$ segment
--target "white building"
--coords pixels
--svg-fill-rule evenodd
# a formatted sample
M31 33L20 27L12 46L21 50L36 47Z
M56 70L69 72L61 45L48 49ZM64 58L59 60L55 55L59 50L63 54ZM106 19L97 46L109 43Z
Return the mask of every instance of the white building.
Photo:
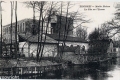
M46 35L46 39L45 41L45 36L43 33L42 40L43 41L38 42L38 35L30 36L32 35L27 35L27 36L23 34L20 34L19 37L19 51L21 54L25 54L25 57L32 57L30 56L36 57L38 43L42 45L42 48L44 44L43 53L42 51L43 57L51 57L49 56L53 57L57 56L58 52L58 47L57 49L58 45L57 41L47 36ZM40 54L41 56L41 53Z

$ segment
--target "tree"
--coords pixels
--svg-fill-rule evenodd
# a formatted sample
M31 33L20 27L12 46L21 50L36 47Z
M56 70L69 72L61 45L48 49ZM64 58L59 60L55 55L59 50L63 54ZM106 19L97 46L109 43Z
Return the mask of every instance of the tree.
M1 51L0 54L0 58L2 55L2 34L3 36L2 31L2 10L1 3L4 1L0 1L0 17L1 17L0 21L1 25L0 24L1 28L1 36L0 41L1 45L0 43L1 48L0 46Z
M10 49L10 54L13 54L12 50L12 46L13 42L12 44L13 39L12 41L13 34L12 36L13 30L12 31L13 26L12 28L13 24L12 26L13 18L13 13L14 5L14 1L11 1L11 21L10 32L11 36L10 34L11 38Z
M99 29L94 28L96 29L90 34L89 33L89 37L88 37L90 41L94 40L98 40L101 35L98 30Z
M78 29L77 27L76 33L77 37L79 37L84 40L87 38L87 30L85 28L81 27L79 27Z
M31 31L32 35L33 35L37 34L36 30L35 19L35 10L37 3L37 1L26 1L28 2L24 2L27 6L28 7L32 8L33 10L33 23L31 28L32 30Z
M115 17L109 21L106 22L101 25L102 30L111 38L117 34L119 34L120 32L120 22L119 24L120 18L120 7L119 5L118 7L119 3L115 3L118 5L115 5L116 11L114 14Z
M15 18L16 22L15 31L15 57L17 58L18 49L18 45L17 38L18 40L17 35L18 35L17 32L17 1L14 3L16 4L15 7Z
M47 29L50 22L51 15L53 10L56 6L57 3L55 2L56 3L52 2L38 1L33 2L35 1L31 1L29 2L24 2L28 5L33 7L32 8L36 9L39 13L39 18L38 25L39 23L37 31L38 30L37 32L39 33L37 33L38 37L38 45L37 50L37 54L36 57L38 62L42 56L44 47L44 43L43 45L39 42L45 42L46 41L46 34L44 39L43 41L43 29L44 25L43 25L46 19L46 15L47 16L47 20L46 24L47 22L46 27ZM37 6L33 6L34 2L36 5ZM46 28L45 35L46 33L47 35L47 30ZM35 11L34 9L33 12ZM40 54L41 52L41 56Z
M111 38L120 32L120 30L118 22L117 22L113 19L110 21L108 21L102 24L100 29L102 33L106 34L107 36Z
M91 54L96 53L106 53L107 51L108 46L110 41L108 37L104 36L106 35L102 33L99 28L97 29L96 29L90 34L88 38L89 38L90 42L89 40L89 46L90 46L88 50L88 53L93 53Z
M48 23L46 24L46 28L48 28L50 22L52 17L53 13L56 12L56 15L60 15L59 20L60 24L58 25L60 26L59 28L57 23L56 26L57 27L58 27L58 34L60 39L61 32L59 30L60 28L61 30L62 24L63 17L62 19L63 15L65 18L64 17L65 28L63 36L64 36L63 47L63 49L68 35L69 33L69 31L71 31L76 28L80 26L82 23L86 23L90 21L88 20L83 19L83 17L78 11L80 10L78 10L74 12L70 12L70 10L75 4L68 2L51 2L47 1L49 2L43 1L36 1L36 4L35 9L37 13L38 11L39 15L39 25L41 26L38 26L38 42L37 53L36 58L37 56L37 60L42 57L44 47L44 43L43 46L40 42L42 41L45 42L46 40L47 29L46 30L44 34L45 34L45 39L43 40L43 26L44 28L43 24L44 22ZM78 22L79 20L79 23L81 23L76 26L73 27L75 28L70 28L70 25L74 24L72 22L71 24L71 19L74 22ZM30 3L35 3L31 1L32 2L27 2L27 5L33 5ZM41 52L41 56L40 54ZM59 44L59 41L58 42Z

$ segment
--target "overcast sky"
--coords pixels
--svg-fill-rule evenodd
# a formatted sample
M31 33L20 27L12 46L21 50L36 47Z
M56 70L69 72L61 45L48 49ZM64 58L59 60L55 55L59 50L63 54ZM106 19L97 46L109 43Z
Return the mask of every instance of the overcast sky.
M91 32L94 28L99 26L106 21L110 21L114 16L115 9L113 5L114 5L114 2L91 2L85 1L87 2L80 1L82 2L78 1L77 0L77 4L71 9L74 11L76 11L78 9L79 5L83 6L84 5L90 5L92 6L91 9L97 9L95 10L85 10L83 9L87 9L89 8L81 7L79 8L79 12L83 13L88 19L91 19L91 22L86 24L83 24L83 26L87 26L88 28L88 32ZM25 18L32 18L33 13L32 10L32 9L26 7L22 2L18 1L18 12L17 10L18 14L18 21ZM3 26L9 24L10 24L11 20L10 22L11 16L10 17L11 13L10 11L11 9L10 1L6 1L8 2L2 3L2 7L3 11L2 10L3 18ZM110 7L99 7L99 9L104 9L106 10L98 10L98 8L94 7L97 6L104 6L102 5L108 6ZM15 19L14 16L13 19Z

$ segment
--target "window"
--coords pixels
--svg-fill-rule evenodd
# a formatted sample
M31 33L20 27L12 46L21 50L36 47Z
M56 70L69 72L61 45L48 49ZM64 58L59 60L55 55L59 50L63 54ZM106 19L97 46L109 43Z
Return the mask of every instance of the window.
M19 28L20 30L21 33L22 31L22 23L21 23Z
M8 33L10 33L11 29L10 31L10 27L8 27Z
M7 32L5 27L4 30L5 34Z
M17 31L19 31L19 25L17 25Z
M26 29L25 23L24 21L24 33L25 31L25 27Z
M4 31L6 33L7 32L6 29L7 31L6 27Z
M22 23L22 32L26 31L25 30L25 23Z
M7 27L7 34L9 31L9 27Z
M53 34L53 28L51 28L51 34Z

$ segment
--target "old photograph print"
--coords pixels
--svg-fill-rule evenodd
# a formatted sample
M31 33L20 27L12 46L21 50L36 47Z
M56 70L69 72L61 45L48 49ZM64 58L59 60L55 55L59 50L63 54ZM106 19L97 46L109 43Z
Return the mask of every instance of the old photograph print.
M91 80L120 80L120 22L120 2L103 2L75 1L0 1L0 79L68 79Z

